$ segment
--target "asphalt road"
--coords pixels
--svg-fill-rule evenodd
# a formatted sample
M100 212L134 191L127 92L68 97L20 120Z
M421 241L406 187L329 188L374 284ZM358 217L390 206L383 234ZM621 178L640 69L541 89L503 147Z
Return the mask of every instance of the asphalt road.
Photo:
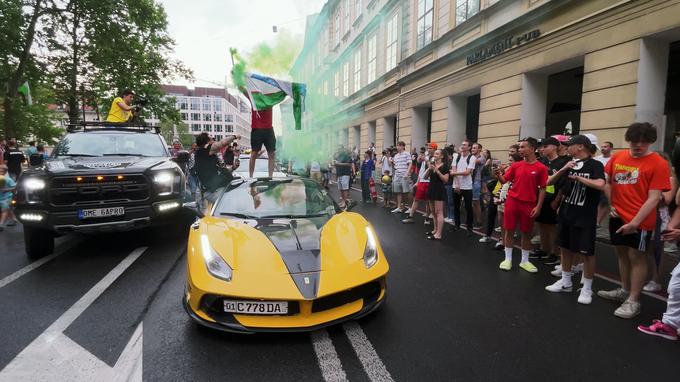
M189 218L174 227L107 236L58 238L54 256L33 264L24 256L21 226L7 228L0 236L0 381L42 380L249 381L344 381L469 381L570 380L631 381L644 379L677 380L680 344L640 334L634 327L659 317L666 306L661 299L644 296L642 315L627 321L612 316L617 305L595 297L592 306L577 305L577 294L550 294L542 288L555 280L542 265L539 274L531 275L516 267L509 273L497 269L502 253L462 233L446 233L442 242L425 241L422 219L411 225L400 224L400 218L378 207L360 205L353 209L373 223L391 265L386 304L371 317L313 333L250 335L231 335L201 328L189 320L180 303L185 283L184 255ZM616 272L612 248L598 245L598 263L604 274ZM598 277L593 289L609 289L615 285Z

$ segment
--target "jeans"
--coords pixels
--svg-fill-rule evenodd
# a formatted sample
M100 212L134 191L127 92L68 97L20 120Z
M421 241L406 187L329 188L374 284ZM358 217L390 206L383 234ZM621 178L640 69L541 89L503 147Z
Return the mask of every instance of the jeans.
M189 190L192 195L192 196L197 192L199 184L198 178L190 174L188 176L188 182Z
M663 323L674 326L676 328L680 328L680 264L678 264L671 273L672 275L668 287L667 309L662 318Z
M454 213L455 223L456 227L460 227L461 223L461 198L465 199L464 200L466 212L466 224L468 230L472 230L473 226L473 220L472 197L472 190L460 190L460 193L453 192L454 202Z
M361 180L362 190L362 201L365 202L370 202L371 200L370 190L369 185L369 179L363 179Z
M455 215L454 208L453 185L445 185L446 195L447 195L446 208L446 217L453 220Z

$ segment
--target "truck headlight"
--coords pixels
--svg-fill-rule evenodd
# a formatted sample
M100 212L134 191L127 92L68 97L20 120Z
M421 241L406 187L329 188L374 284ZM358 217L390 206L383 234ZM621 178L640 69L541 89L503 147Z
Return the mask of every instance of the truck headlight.
M368 226L365 228L367 236L367 240L365 249L363 257L364 263L367 268L371 268L377 262L378 258L377 242L377 238L372 228Z
M180 189L179 184L180 186L181 176L175 172L170 170L166 170L164 171L159 171L153 175L153 182L158 195L163 196L170 195L174 193L179 193Z
M28 178L22 181L22 186L24 190L25 194L25 199L27 203L32 204L36 204L41 202L44 191L46 187L46 183L43 179L35 178Z
M201 235L201 252L205 262L208 272L214 276L225 281L231 281L232 277L232 270L224 260L211 246L207 235Z

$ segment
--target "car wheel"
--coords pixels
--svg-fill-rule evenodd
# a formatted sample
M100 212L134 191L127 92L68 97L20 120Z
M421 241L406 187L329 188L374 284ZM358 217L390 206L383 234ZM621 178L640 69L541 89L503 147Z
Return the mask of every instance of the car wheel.
M50 231L44 229L32 227L24 226L24 234L25 248L27 256L32 259L37 259L43 257L52 253L54 249L54 234Z

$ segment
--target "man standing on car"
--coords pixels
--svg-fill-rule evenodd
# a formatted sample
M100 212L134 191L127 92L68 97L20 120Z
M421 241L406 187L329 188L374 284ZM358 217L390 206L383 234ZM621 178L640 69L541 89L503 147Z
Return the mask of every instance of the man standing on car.
M120 97L116 97L113 101L106 120L108 122L113 122L122 123L126 122L131 119L133 113L132 113L135 108L132 103L134 97L134 93L131 89L126 89L122 92Z
M225 176L221 171L217 154L220 150L241 137L238 134L226 137L218 142L211 143L208 134L204 132L196 137L197 148L194 157L194 169L199 179L205 200L214 203L217 198L219 189L227 185L231 180L229 175Z
M354 162L353 164L351 153L341 145L334 159L334 164L336 169L336 173L339 191L340 191L340 206L343 210L349 207L349 199L350 177L354 175L355 171Z

